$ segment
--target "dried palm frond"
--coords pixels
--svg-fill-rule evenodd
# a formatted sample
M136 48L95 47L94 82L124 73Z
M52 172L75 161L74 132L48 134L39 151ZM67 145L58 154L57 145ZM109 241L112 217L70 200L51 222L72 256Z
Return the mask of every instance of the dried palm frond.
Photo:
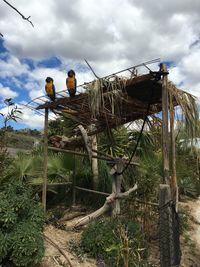
M113 115L115 115L118 110L119 112L119 108L121 104L122 95L125 91L125 80L116 76L113 80L103 79L99 79L92 82L86 85L86 92L88 95L88 101L90 105L90 109L91 115L94 118L98 117L101 113L109 113Z
M182 111L181 118L185 125L185 128L187 133L187 137L193 139L196 137L199 130L198 124L199 116L197 104L196 99L193 95L182 90L177 89L177 88L172 82L168 82L168 85L169 95L171 99L170 104L173 105L173 101L175 100L180 107Z

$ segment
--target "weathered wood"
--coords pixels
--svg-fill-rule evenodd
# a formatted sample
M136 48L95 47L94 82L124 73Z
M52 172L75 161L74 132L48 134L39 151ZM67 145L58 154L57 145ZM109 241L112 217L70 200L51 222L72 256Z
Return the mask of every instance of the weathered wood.
M60 218L58 222L60 223L63 222L71 220L78 217L86 214L86 212L77 211L73 213L65 214L61 219Z
M174 202L176 208L176 212L178 209L178 189L177 184L176 167L176 147L175 140L174 123L175 113L174 108L171 102L172 101L170 98L170 127L171 145L171 166L172 170L171 181L171 188L172 198Z
M109 193L107 193L103 192L90 189L84 188L77 186L75 186L75 188L81 191L89 192L92 193L101 195L108 196L111 194Z
M76 187L75 189L76 183L76 163L75 158L76 158L74 154L74 164L73 168L72 183L72 205L73 207L76 206Z
M116 165L116 171L117 172L113 174L112 179L112 193L116 195L119 195L121 191L121 185L122 179L122 175L117 175L116 173L117 173L121 173L123 168L123 162L120 160ZM119 199L116 199L116 200L113 204L112 216L115 217L120 214L120 203Z
M54 151L66 153L73 154L79 156L88 157L88 154L84 153L71 150L64 149L53 147L48 147L49 150L53 150ZM109 158L102 156L98 156L92 155L93 158L101 159L109 162L114 163L115 161ZM133 161L132 164L134 164ZM138 164L136 163L135 163L136 165Z
M98 161L97 158L92 157L95 156L97 156L97 152L94 151L95 150L97 151L97 137L98 136L94 135L92 136L91 137L91 153L92 151L91 160L91 164L93 179L93 188L95 191L98 187L99 177L98 165Z
M74 226L76 229L76 227L80 227L85 225L98 218L108 211L110 209L114 206L113 205L117 199L123 199L127 197L138 188L136 184L134 187L130 189L126 192L122 193L117 194L119 195L113 193L109 195L106 199L105 203L104 204L101 208L90 214L79 220Z
M74 267L73 266L69 258L66 254L64 250L50 238L44 234L43 235L45 240L55 247L64 257L66 259L67 263L70 267Z
M87 150L90 161L91 163L92 157L91 144L91 140L89 138L86 130L82 125L78 125L78 129L80 130L82 137L83 138L86 149Z
M46 108L45 111L44 129L44 148L43 146L44 153L43 170L43 182L42 199L42 203L44 211L45 213L46 211L46 202L47 184L47 172L48 154L48 108Z
M161 71L166 74L163 74L162 83L162 144L163 164L163 170L164 182L168 184L170 183L169 172L169 148L168 133L169 135L168 126L168 90L167 86L168 82L167 71L167 66L164 64L161 65Z

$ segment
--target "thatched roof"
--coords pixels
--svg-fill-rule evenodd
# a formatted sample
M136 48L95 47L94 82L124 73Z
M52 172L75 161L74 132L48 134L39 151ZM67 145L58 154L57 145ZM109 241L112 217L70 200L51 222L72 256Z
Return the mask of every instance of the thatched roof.
M97 80L85 85L86 91L72 98L68 97L62 97L57 99L53 102L47 102L37 107L38 111L40 109L48 108L59 114L70 114L76 121L84 126L95 125L95 132L101 132L107 128L114 128L129 122L144 118L147 112L147 108L150 101L151 104L148 115L159 113L162 109L162 84L161 80L162 76L162 71L152 72L151 73L127 79L116 77L112 80L102 79ZM193 96L183 91L178 89L171 83L169 83L169 92L172 96L172 105L181 105L191 119L196 119L195 100Z

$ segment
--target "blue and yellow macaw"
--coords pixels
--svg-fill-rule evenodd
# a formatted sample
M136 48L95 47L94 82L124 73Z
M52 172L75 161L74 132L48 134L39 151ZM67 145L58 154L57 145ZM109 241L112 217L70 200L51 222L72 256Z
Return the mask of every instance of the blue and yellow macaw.
M47 95L53 102L55 99L55 87L53 83L53 79L51 77L47 77L46 80L45 90L47 94Z
M70 70L68 73L68 78L66 80L66 84L70 97L74 97L76 93L76 81L75 74L74 70Z

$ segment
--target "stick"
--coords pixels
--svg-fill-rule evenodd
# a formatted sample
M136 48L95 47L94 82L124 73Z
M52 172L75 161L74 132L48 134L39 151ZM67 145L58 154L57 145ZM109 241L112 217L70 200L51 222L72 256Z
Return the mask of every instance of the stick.
M33 28L34 26L32 22L31 20L30 22L30 18L31 16L26 17L16 8L7 1L5 0L3 0L3 1L18 13L23 19L28 21L32 26Z
M64 257L67 261L67 263L68 263L70 267L74 267L73 266L71 262L65 253L54 241L44 234L43 235L44 237L47 242L48 242L56 248Z

